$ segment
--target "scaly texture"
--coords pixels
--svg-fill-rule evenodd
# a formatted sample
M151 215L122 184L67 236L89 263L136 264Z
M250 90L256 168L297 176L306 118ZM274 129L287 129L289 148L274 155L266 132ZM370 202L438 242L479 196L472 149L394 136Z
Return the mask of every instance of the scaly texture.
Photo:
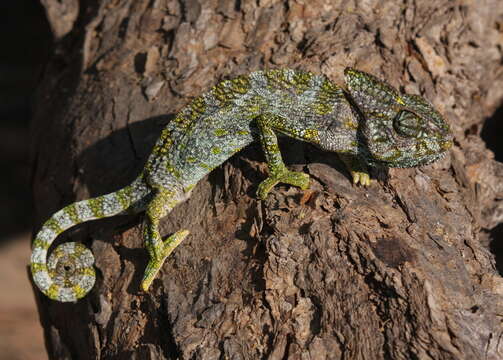
M74 203L57 212L45 223L34 241L31 266L34 281L43 293L52 299L63 301L74 301L84 296L94 284L93 258L89 251L74 243L61 245L54 250L56 256L47 262L47 252L52 243L61 232L78 223L121 213L146 211L144 239L150 258L141 286L146 292L166 258L188 235L188 230L180 230L163 241L158 229L160 219L171 211L176 205L190 196L191 189L207 174L245 146L256 140L260 141L269 167L269 177L259 184L257 194L262 200L277 183L282 182L306 189L309 185L309 175L288 170L282 160L276 136L279 133L314 144L325 150L339 153L352 175L354 183L370 184L367 165L384 165L390 167L408 167L426 164L438 159L453 144L448 126L437 111L421 97L400 94L389 85L368 74L352 69L345 69L347 92L324 77L306 72L285 69L254 72L248 75L221 82L183 108L163 131L152 152L142 173L132 184L114 193Z

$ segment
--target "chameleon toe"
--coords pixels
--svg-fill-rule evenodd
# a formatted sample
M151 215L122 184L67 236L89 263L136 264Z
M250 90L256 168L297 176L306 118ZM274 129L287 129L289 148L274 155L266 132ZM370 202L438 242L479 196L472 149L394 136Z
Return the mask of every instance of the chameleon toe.
M146 292L157 275L159 271L163 265L166 259L174 250L186 237L190 232L187 230L180 230L172 235L162 242L162 248L160 249L155 248L145 270L143 278L141 285L141 289Z
M309 175L305 173L286 170L279 175L274 176L270 176L265 180L260 183L258 187L257 194L260 199L265 200L269 192L273 189L275 185L279 183L283 183L295 186L305 190L309 188Z

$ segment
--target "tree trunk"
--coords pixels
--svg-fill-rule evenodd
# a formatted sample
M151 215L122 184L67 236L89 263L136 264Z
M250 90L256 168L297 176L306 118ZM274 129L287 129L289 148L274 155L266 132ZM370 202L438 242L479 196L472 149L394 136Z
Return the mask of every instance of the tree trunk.
M119 217L88 223L68 232L58 241L79 240L90 246L96 258L98 280L90 295L76 303L57 303L35 291L50 358L75 359L503 359L503 283L487 245L487 232L501 221L503 210L503 165L495 161L479 136L482 122L503 100L503 7L500 0L465 1L435 0L234 0L42 0L55 36L54 51L39 88L32 130L33 183L38 229L43 221L66 204L119 189L138 175L161 129L180 108L220 80L264 68L293 67L324 74L342 86L342 71L347 65L374 74L406 92L424 94L447 119L455 136L455 148L442 160L425 168L372 170L373 182L369 188L353 187L340 161L333 155L288 138L279 143L288 166L311 174L310 191L279 185L264 202L254 196L259 182L267 175L261 148L255 144L234 156L197 185L191 198L162 220L163 237L185 227L192 233L166 262L148 294L138 288L148 258L141 236L142 216Z

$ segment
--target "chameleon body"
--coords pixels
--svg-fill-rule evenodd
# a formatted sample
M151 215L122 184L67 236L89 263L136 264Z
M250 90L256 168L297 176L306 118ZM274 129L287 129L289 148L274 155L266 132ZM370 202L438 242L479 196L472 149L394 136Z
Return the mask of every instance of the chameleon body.
M144 241L150 257L141 285L144 292L148 289L167 256L189 235L187 230L181 230L163 240L158 230L159 221L179 203L189 197L191 189L207 174L245 146L256 140L261 142L269 168L269 175L258 187L257 195L263 200L276 184L281 182L307 189L309 185L308 174L288 170L282 160L276 136L281 134L314 144L324 150L338 153L349 169L354 183L370 184L367 166L411 167L429 163L437 159L453 145L448 126L437 111L420 96L401 94L389 85L366 73L349 68L345 71L346 89L339 87L323 76L291 69L259 71L221 82L185 106L163 130L142 172L133 183L113 193L71 204L56 213L43 224L34 241L31 259L31 269L34 281L41 291L52 299L60 301L75 301L88 293L93 286L95 278L92 253L79 244L67 243L55 249L47 261L48 249L59 234L72 226L86 221L128 212L145 212Z

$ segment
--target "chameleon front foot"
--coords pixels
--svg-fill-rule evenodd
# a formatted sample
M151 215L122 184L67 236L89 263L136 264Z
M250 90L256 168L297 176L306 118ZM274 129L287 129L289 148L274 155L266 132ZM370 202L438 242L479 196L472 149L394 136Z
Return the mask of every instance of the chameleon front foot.
M162 245L158 247L148 246L147 247L150 255L150 259L146 268L141 285L142 290L146 292L149 288L152 282L156 276L163 264L166 259L172 252L185 238L189 234L189 230L180 230L169 237L161 243Z
M309 175L302 172L296 172L285 169L285 170L278 174L269 176L268 178L260 183L258 187L257 194L260 199L265 200L269 192L273 189L276 184L280 183L284 183L299 187L304 190L309 189Z
M363 186L370 186L371 182L370 176L367 172L359 171L355 171L351 170L350 172L352 177L353 184L355 184L355 185L359 183Z
M338 154L340 159L343 161L351 175L353 184L358 185L356 184L360 184L363 186L370 186L371 182L370 176L364 161L358 157L342 153L343 154Z

